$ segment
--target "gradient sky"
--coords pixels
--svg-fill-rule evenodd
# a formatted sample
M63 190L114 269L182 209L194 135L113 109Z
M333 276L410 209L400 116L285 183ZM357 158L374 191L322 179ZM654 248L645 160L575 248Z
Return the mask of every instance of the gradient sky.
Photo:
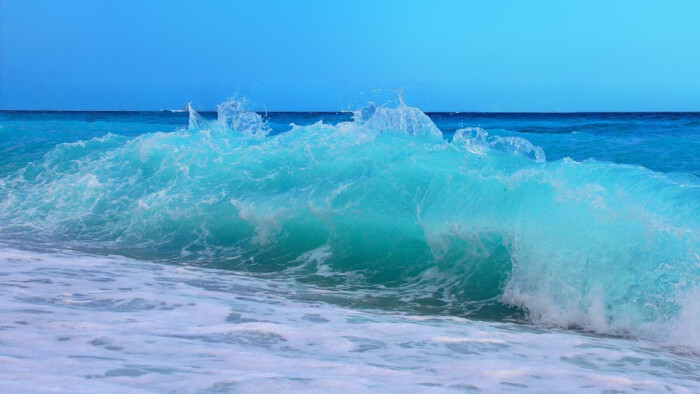
M388 89L403 88L407 104L431 111L700 111L700 1L532 1L264 1L0 0L0 109L145 110L181 107L190 100L198 108L210 109L231 95L247 96L256 110L337 110L354 108L373 98L381 101Z

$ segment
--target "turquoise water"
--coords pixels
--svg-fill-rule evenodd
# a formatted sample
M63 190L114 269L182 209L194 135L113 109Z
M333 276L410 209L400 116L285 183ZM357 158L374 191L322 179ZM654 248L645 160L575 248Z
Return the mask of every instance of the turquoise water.
M626 383L605 378L593 389L657 389L665 384L680 391L699 389L700 327L700 114L426 114L402 103L392 108L370 105L352 113L255 113L245 111L240 102L228 101L215 113L178 112L120 113L0 112L0 237L9 278L18 283L34 283L27 292L57 292L53 298L37 300L17 289L3 292L7 311L42 308L58 316L82 301L64 301L55 283L30 282L21 278L51 279L50 270L78 271L82 263L126 283L123 298L147 300L156 296L137 279L161 268L172 283L187 283L187 274L197 278L196 289L208 280L221 282L217 295L172 294L181 306L195 301L211 307L217 298L236 297L238 282L256 283L255 297L274 299L300 314L296 319L254 297L232 309L232 327L243 325L258 338L226 341L233 351L256 349L251 357L289 357L277 342L295 342L281 331L305 329L303 316L315 316L332 342L351 341L346 353L330 346L317 354L301 342L289 346L305 353L304 359L367 367L383 360L391 370L423 367L391 363L412 353L374 332L436 319L434 324L417 323L404 334L427 336L416 352L427 362L443 363L514 358L510 381L486 370L463 375L445 372L458 385L493 389L504 382L545 389L532 380L542 372L522 372L526 365L545 361L519 357L513 349L531 340L533 332L549 335L562 346L537 357L576 360L557 367L556 379L574 379L585 390L589 373L637 376ZM146 367L125 367L118 362L104 368L126 373L105 381L140 388L139 377L155 374ZM600 354L568 354L584 345L599 346L615 349L609 363L627 356L640 362L593 366ZM115 311L94 300L100 288L86 294L80 313L87 321ZM346 324L352 316L377 323L348 337ZM167 334L194 347L214 340L204 332L188 337ZM322 390L322 378L314 374L298 390ZM131 305L123 313L145 323L142 310ZM281 380L300 373L290 366L275 371ZM16 343L13 356L33 354L30 346ZM118 334L97 329L103 342L119 341ZM448 355L431 353L429 341L452 350ZM168 356L149 350L150 362L167 363ZM256 328L262 320L275 325L273 339L264 342L270 327ZM147 327L138 335L164 335L165 323L156 334ZM349 354L355 349L373 355L367 359ZM240 374L253 381L256 375L249 371ZM92 284L79 284L73 295ZM229 330L216 326L219 337ZM68 357L59 349L53 357ZM156 379L155 388L168 387Z

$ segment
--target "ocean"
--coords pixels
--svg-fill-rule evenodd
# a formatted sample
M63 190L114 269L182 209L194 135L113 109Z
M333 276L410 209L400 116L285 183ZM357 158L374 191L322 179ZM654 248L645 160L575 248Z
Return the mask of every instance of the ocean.
M175 111L137 112L0 112L0 392L368 392L700 392L700 113L426 113L402 103L334 113L254 113L235 100L220 104L217 112Z

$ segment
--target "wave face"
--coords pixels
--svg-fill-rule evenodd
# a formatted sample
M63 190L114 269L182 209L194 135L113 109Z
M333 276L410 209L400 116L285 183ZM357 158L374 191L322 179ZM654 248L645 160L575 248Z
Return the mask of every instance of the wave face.
M465 314L479 313L497 319L517 317L523 310L527 318L540 323L649 338L695 348L700 344L700 186L697 177L658 173L641 166L591 160L580 162L567 158L547 161L544 149L517 135L495 135L481 128L460 128L448 139L427 115L402 103L395 108L369 106L354 113L354 120L291 127L289 131L271 136L271 127L257 114L243 110L241 103L233 101L220 105L216 120L208 119L189 109L189 127L172 132L150 132L136 136L112 134L77 142L59 144L43 156L0 179L0 238L38 241L90 251L292 277L300 281L337 289L339 299L352 290L368 295L361 301L368 307L407 307L432 313Z

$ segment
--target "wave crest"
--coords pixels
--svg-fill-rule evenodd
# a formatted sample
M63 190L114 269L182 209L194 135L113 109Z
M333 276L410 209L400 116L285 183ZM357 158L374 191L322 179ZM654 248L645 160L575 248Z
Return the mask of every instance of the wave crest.
M516 137L489 136L487 131L477 127L473 128L465 128L457 130L453 138L453 142L462 144L471 152L481 154L486 154L485 150L490 149L528 158L541 162L546 161L546 156L542 148L535 146L529 141L524 138Z
M221 130L231 130L246 135L262 137L266 136L270 131L270 129L259 114L254 112L245 110L246 100L239 101L234 98L232 98L227 101L217 106L217 120L212 122L207 120L195 111L190 104L188 104L189 118L189 130L204 130L208 129Z
M369 103L366 107L354 112L354 122L362 126L366 129L379 133L397 133L428 138L443 139L443 134L428 116L417 108L407 106L399 94L399 104L396 108L384 107L378 107L373 103Z

